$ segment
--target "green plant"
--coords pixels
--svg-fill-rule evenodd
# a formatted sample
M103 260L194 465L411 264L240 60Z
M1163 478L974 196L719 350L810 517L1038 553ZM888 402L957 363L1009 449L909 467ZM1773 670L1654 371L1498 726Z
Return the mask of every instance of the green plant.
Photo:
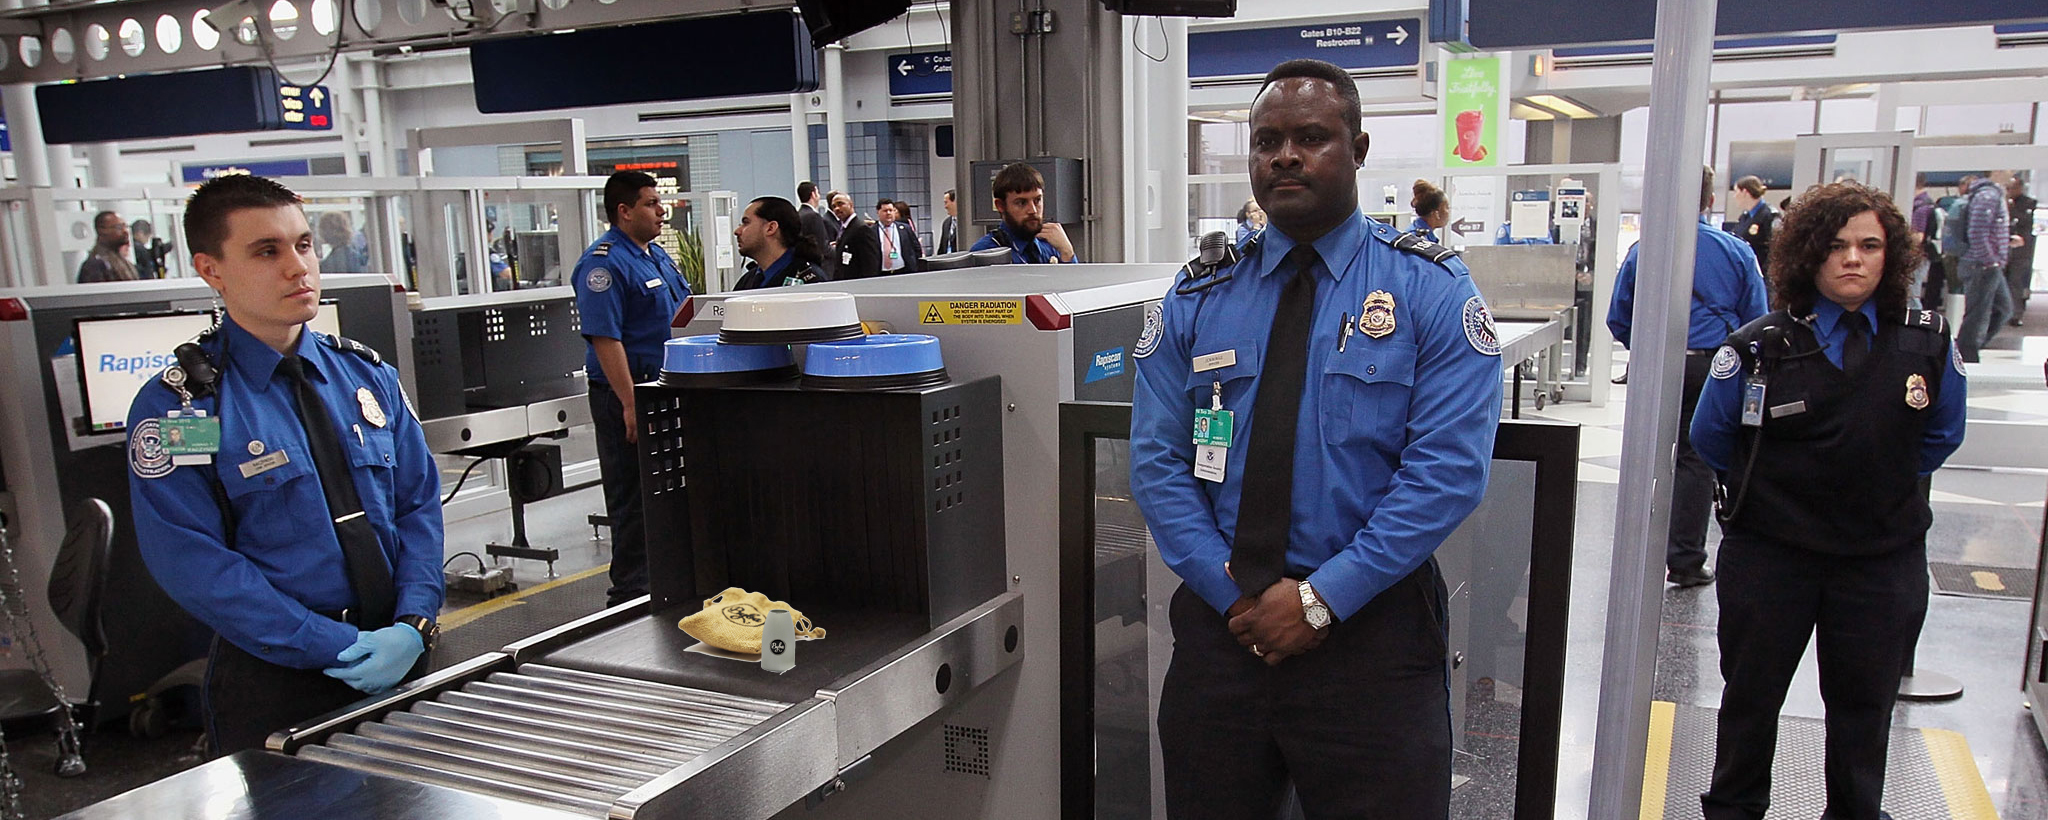
M691 288L692 293L706 293L703 251L700 238L693 231L678 232L678 253L675 262Z

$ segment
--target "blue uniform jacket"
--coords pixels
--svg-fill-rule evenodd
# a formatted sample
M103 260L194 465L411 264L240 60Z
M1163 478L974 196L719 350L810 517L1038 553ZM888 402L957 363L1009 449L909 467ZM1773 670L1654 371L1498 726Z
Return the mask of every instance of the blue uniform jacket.
M222 419L220 448L211 464L174 466L162 450L156 421L182 405L177 394L158 379L142 387L128 416L131 500L140 554L157 582L183 608L232 643L269 662L296 668L336 667L336 656L357 640L358 628L315 613L339 611L356 605L320 481L298 415L290 379L275 372L283 357L230 320L205 344L221 374L219 394L194 401L194 406ZM443 527L438 470L392 368L331 347L325 337L305 329L296 348L336 424L365 513L394 572L397 615L437 616L443 601ZM235 543L225 543L226 529L211 484L218 480L234 517ZM246 476L243 466L282 451L287 462Z
M1337 617L1347 617L1421 565L1476 506L1485 490L1502 398L1500 349L1490 316L1463 263L1453 258L1441 264L1393 247L1397 230L1356 215L1314 243L1321 257L1296 447L1288 574L1311 581ZM1262 356L1280 293L1293 271L1275 271L1294 242L1270 227L1231 272L1235 277L1206 291L1185 295L1169 292L1135 348L1136 383L1131 436L1132 487L1166 563L1204 600L1221 612L1241 596L1225 571L1237 518ZM1196 407L1207 407L1220 380L1223 406L1236 414L1224 483L1213 483L1194 476L1193 418ZM1394 329L1382 338L1367 336L1358 325L1368 296L1380 290L1393 300ZM1196 372L1192 360L1234 350L1234 362Z
M970 251L978 251L1009 246L1013 264L1062 263L1057 251L1047 240L1035 236L1027 243L1020 243L1004 224L998 224L994 232L984 235L971 246Z
M1686 348L1700 350L1717 348L1728 334L1768 312L1765 286L1753 250L1738 237L1700 221L1697 226L1697 240ZM1627 347L1631 345L1632 315L1640 244L1631 247L1619 271L1606 323L1615 339Z
M1408 228L1408 232L1421 236L1435 242L1441 241L1435 229L1430 226L1423 218L1417 217Z
M1717 370L1705 384L1689 432L1692 445L1706 463L1720 474L1729 471L1742 433L1741 408L1746 377L1739 367L1726 371ZM1920 475L1932 474L1962 444L1966 419L1967 380L1951 339L1949 365L1940 382L1940 390L1928 416L1921 454ZM1824 297L1816 300L1812 327L1827 359L1840 369L1848 330L1839 322L1846 310ZM1882 333L1892 330L1879 324L1875 306L1867 302L1860 310L1871 327ZM1718 359L1733 352L1717 354Z
M664 344L671 336L670 323L684 300L691 295L690 287L664 249L653 245L644 250L614 226L605 233L581 256L572 276L583 337L621 340L636 381L653 378L662 361ZM586 354L586 373L591 384L609 384L598 362L594 346Z

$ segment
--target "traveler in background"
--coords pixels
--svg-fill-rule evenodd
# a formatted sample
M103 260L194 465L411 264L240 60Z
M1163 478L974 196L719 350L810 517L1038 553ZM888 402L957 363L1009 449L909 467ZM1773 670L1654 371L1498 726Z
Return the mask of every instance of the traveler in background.
M2015 327L2022 326L2031 290L2035 247L2034 218L2037 201L2026 193L2026 182L2015 177L2007 182L2008 206L2012 236L2016 241L2011 244L2005 271L2013 302L2013 313L2008 325Z
M88 256L82 263L77 273L77 282L82 283L132 281L139 278L137 269L126 254L130 240L129 225L114 211L102 211L95 215L96 241Z
M321 242L329 249L321 262L322 273L361 273L367 271L367 247L358 247L350 218L344 213L330 210L319 217L319 231Z
M976 251L1004 247L1010 248L1013 264L1069 263L1077 261L1075 250L1061 225L1044 221L1044 180L1039 171L1026 163L1018 162L1004 167L992 179L992 205L1001 217L1001 223L969 248Z
M838 239L834 249L838 260L838 272L835 278L841 280L873 277L881 273L881 257L878 234L873 225L856 213L849 194L835 191L828 200L839 225Z
M922 254L920 243L914 231L899 211L899 206L896 201L884 199L878 202L876 230L880 250L881 270L882 275L917 272Z
M800 183L797 188L798 216L802 234L809 236L822 257L814 261L825 276L831 278L837 266L837 254L830 251L837 236L837 224L824 215L818 188L813 182L807 180Z
M1246 200L1237 215L1237 229L1232 243L1241 247L1249 239L1264 230L1267 223L1266 214L1260 207L1255 198Z
M958 251L958 233L957 204L954 191L950 189L944 193L943 201L946 217L942 224L940 234L936 242L935 254L946 254Z
M2010 179L2010 172L1999 171L1975 180L1968 192L1962 224L1946 225L1944 230L1964 237L1966 242L1958 267L1965 297L1964 317L1955 337L1964 362L1977 362L1983 348L2005 325L2006 320L2013 315L2013 304L2005 273L2012 240L2004 182Z

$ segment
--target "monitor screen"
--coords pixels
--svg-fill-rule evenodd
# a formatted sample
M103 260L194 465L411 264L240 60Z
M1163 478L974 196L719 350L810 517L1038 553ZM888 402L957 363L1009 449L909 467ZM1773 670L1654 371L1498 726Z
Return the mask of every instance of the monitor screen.
M132 402L145 383L175 361L175 347L198 336L211 326L212 318L209 312L178 312L81 319L76 322L77 353L88 431L96 433L123 430ZM331 335L339 335L338 308L330 300L309 324L313 329Z

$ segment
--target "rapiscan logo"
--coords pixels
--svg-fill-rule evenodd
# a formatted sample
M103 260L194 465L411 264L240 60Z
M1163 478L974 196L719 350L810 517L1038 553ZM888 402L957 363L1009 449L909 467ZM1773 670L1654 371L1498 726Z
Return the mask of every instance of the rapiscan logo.
M1122 375L1125 370L1125 348L1119 347L1097 352L1092 355L1090 365L1084 378L1084 383L1090 383Z
M133 356L120 356L112 354L102 354L96 364L100 373L123 373L152 372L164 369L176 361L174 354L163 354L145 350L142 354Z

